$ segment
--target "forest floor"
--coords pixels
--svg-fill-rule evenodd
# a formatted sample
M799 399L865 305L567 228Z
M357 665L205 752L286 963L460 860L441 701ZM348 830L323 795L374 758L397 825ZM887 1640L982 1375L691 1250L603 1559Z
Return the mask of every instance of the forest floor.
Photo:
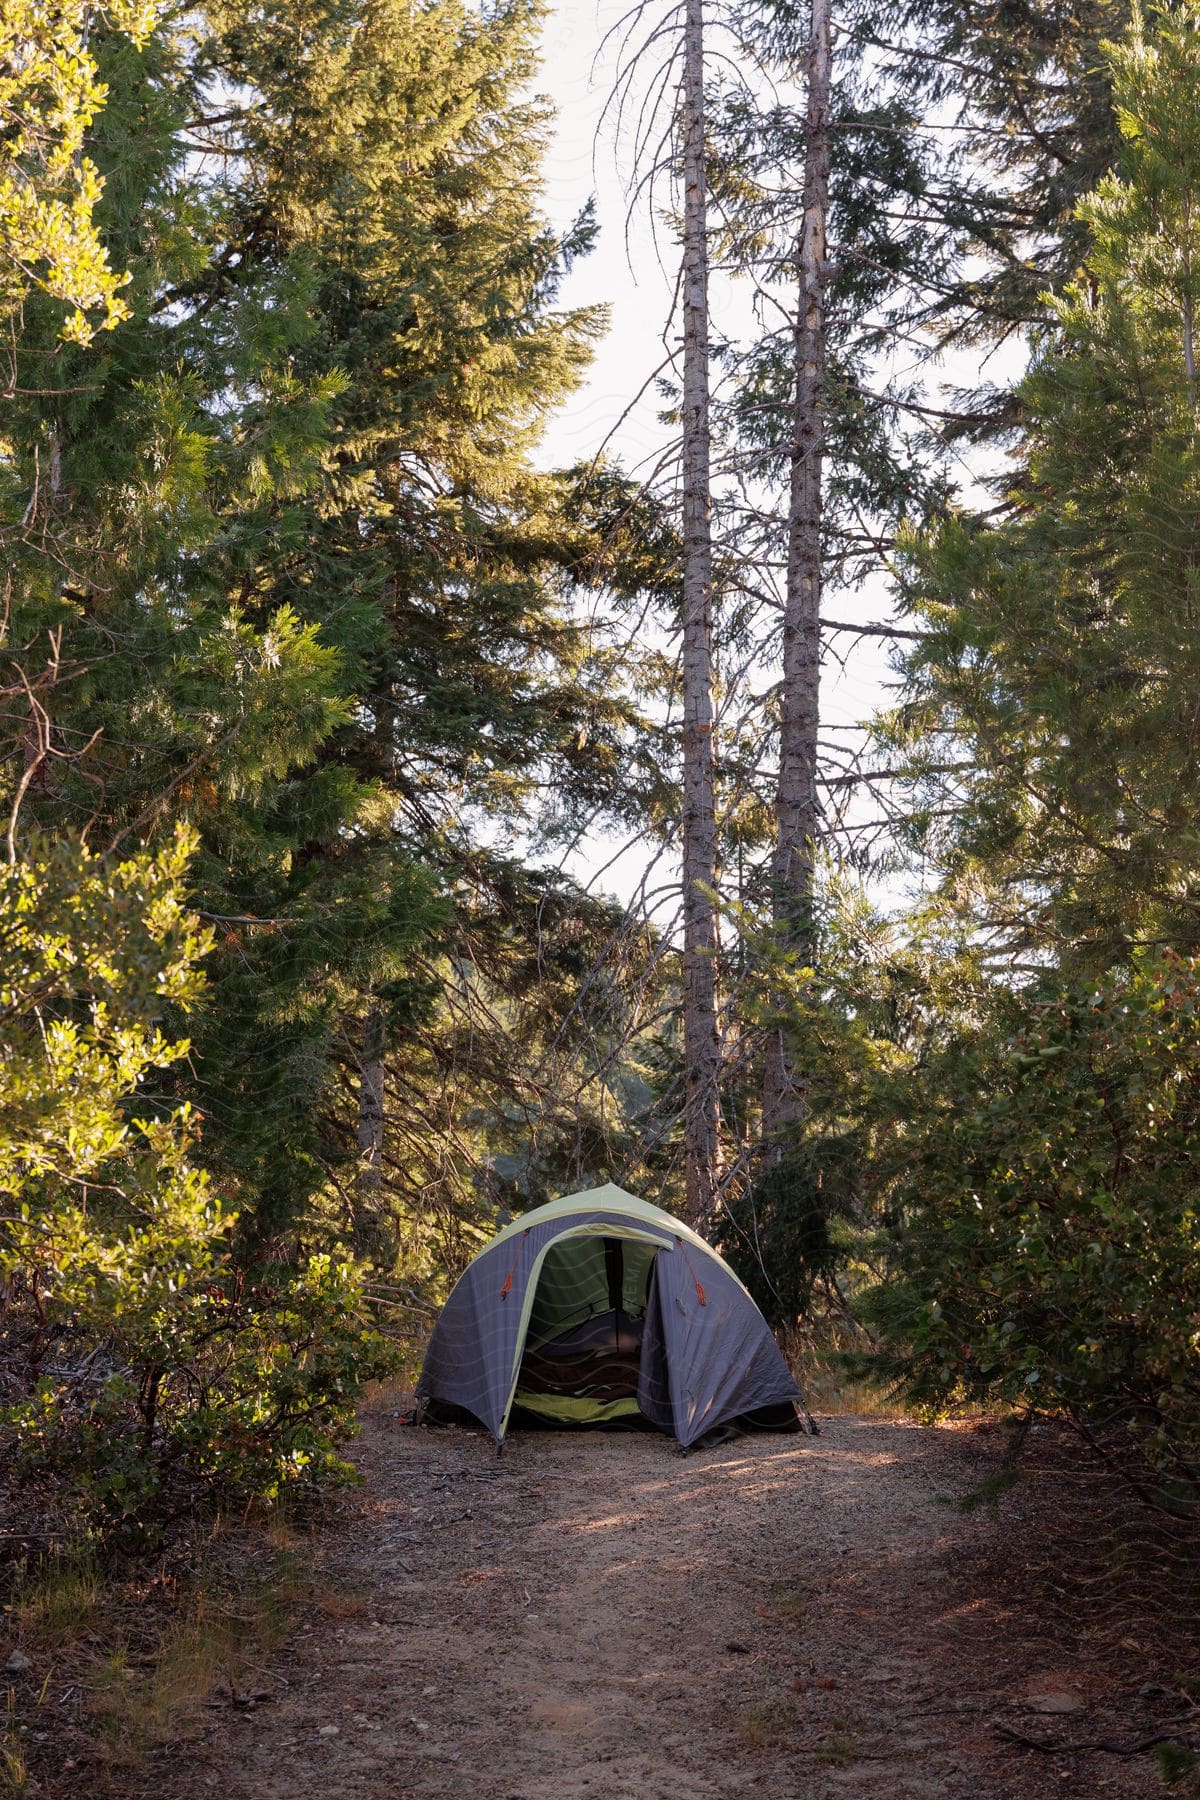
M1017 1540L1054 1531L1056 1511L960 1510L951 1503L997 1468L1004 1433L846 1416L822 1421L821 1437L754 1435L682 1458L657 1435L515 1434L501 1459L482 1433L409 1429L394 1413L368 1417L356 1453L365 1483L312 1547L329 1604L311 1606L244 1693L210 1705L200 1735L165 1749L122 1792L171 1800L447 1800L698 1800L753 1792L827 1800L1030 1800L1046 1796L1163 1796L1151 1757L1115 1753L1174 1724L1187 1695L1134 1636L1113 1644L1059 1621Z

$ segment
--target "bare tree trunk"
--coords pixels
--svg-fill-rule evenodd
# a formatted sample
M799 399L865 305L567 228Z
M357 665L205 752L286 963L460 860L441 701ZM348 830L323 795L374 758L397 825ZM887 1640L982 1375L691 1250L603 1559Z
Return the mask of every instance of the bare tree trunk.
M686 1217L694 1225L711 1212L715 1199L720 1157L720 1058L716 996L716 835L714 791L712 663L712 573L710 451L703 0L685 0L683 112L683 407L682 430L683 644L683 795L682 850L684 951L683 1012L686 1077L685 1141Z
M364 1020L358 1095L357 1143L359 1158L355 1186L355 1245L361 1253L371 1254L383 1241L382 1197L385 1077L383 1016L378 1006L372 1003Z
M779 756L777 841L772 864L772 900L779 941L802 967L814 957L814 850L818 835L817 744L819 709L822 491L826 365L827 218L830 151L830 0L812 0L807 102L806 153L801 225L795 252L798 292L794 344L795 380L786 585L783 630L783 672ZM769 1160L777 1160L804 1114L807 1078L793 1066L783 1032L773 1031L768 1043L764 1084L763 1134Z
M389 1237L384 1216L383 1165L386 1064L386 1034L384 1012L369 986L365 992L366 1010L362 1023L359 1053L358 1116L356 1138L359 1153L354 1185L354 1231L356 1250L365 1256L379 1257ZM394 778L394 715L390 683L374 699L373 743L376 774L386 788ZM390 579L385 590L386 603L394 597L394 584Z

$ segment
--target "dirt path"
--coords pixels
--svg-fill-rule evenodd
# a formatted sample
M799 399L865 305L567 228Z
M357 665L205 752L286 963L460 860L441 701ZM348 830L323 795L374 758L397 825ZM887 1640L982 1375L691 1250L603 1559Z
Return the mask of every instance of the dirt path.
M277 1697L268 1705L216 1714L205 1742L173 1762L163 1792L173 1800L405 1800L409 1796L500 1800L696 1800L743 1794L907 1800L1012 1800L1054 1795L1161 1796L1148 1763L1086 1752L1049 1758L1000 1740L996 1721L1040 1737L1107 1736L1079 1668L1064 1670L971 1593L968 1575L995 1520L945 1505L987 1472L989 1451L971 1435L872 1420L831 1419L819 1438L756 1436L681 1459L665 1438L537 1433L513 1439L500 1461L485 1438L465 1431L413 1431L385 1417L368 1422L359 1454L367 1485L328 1551L324 1586L346 1599L343 1618L314 1611L273 1672Z

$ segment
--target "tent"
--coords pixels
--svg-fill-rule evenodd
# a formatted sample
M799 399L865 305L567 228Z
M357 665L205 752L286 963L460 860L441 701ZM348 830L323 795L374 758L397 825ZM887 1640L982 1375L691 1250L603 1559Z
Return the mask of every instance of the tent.
M513 1220L475 1257L454 1288L432 1333L417 1391L419 1418L467 1413L487 1427L500 1446L513 1423L598 1424L639 1419L675 1436L683 1450L721 1425L737 1421L794 1429L800 1391L751 1296L720 1256L692 1230L665 1211L610 1184L552 1201Z

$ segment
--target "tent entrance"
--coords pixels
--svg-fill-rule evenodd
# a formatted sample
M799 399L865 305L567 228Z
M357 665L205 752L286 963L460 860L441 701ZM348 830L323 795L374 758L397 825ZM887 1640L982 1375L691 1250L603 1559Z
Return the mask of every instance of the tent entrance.
M513 1404L533 1421L573 1425L596 1425L641 1419L637 1398L648 1292L659 1245L643 1238L590 1234L562 1238L547 1249L537 1276Z

